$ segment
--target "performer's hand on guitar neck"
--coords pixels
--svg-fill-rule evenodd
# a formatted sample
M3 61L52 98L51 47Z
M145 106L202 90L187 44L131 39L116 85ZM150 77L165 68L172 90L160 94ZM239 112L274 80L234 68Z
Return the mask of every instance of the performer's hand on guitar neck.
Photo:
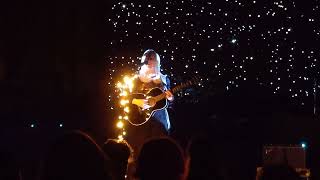
M174 97L172 93L169 91L165 91L166 97L169 101L173 101Z

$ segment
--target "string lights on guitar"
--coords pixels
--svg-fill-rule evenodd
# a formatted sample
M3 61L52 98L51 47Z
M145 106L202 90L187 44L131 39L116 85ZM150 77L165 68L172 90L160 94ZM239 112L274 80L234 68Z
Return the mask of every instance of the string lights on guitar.
M117 90L119 93L118 98L119 96L119 113L120 113L117 120L116 126L120 131L119 135L118 136L118 140L122 141L127 134L125 130L125 121L128 121L128 114L130 111L128 105L130 102L128 96L131 93L134 86L133 81L138 76L134 76L128 77L130 76L126 76L123 78L123 82L119 82L116 84Z

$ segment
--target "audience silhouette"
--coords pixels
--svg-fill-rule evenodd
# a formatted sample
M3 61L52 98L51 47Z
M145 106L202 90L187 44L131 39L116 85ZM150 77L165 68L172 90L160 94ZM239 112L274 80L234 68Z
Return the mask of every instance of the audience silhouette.
M110 164L109 159L102 150L95 142L90 136L83 132L79 131L75 131L68 133L57 139L57 140L52 146L44 162L42 171L41 180L57 180L66 179L89 180L107 180L111 179Z
M158 138L149 140L143 145L139 155L137 159L136 176L141 180L181 180L185 179L185 162L182 149L176 142L169 138L162 137L164 138Z
M110 157L111 163L111 168L114 175L115 180L122 180L126 179L127 175L128 165L128 160L131 159L132 155L132 150L128 143L124 140L121 141L113 139L108 139L104 144L102 148L105 153Z

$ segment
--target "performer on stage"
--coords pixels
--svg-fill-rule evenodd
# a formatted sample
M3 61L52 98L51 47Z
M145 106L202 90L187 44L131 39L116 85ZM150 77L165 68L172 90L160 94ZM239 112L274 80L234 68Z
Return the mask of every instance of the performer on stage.
M144 53L141 59L141 65L140 69L138 73L138 78L135 79L133 93L141 93L145 94L147 92L151 89L157 87L161 88L162 90L166 92L166 98L171 102L173 101L174 97L171 92L166 90L170 89L170 81L167 75L162 74L160 71L160 57L153 49L147 49ZM168 112L166 108L164 108L155 112L149 120L144 125L138 126L129 125L128 130L128 141L133 148L137 153L145 141L146 140L153 137L167 136L171 127ZM132 102L132 103L144 108L152 106L147 100L140 99Z

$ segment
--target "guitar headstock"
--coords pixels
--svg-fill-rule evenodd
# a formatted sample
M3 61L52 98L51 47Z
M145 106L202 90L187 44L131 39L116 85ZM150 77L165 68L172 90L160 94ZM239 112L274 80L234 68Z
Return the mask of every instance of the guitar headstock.
M194 76L191 80L193 84L197 84L198 83L202 81L200 80L202 80L200 75L198 74Z
M184 84L188 85L186 86L189 86L197 84L201 81L201 79L200 75L196 74L198 75L196 75Z
M194 77L187 81L183 83L182 83L174 88L172 89L175 93L175 91L179 91L181 89L197 84L199 84L201 80L201 76L199 75L195 75Z

